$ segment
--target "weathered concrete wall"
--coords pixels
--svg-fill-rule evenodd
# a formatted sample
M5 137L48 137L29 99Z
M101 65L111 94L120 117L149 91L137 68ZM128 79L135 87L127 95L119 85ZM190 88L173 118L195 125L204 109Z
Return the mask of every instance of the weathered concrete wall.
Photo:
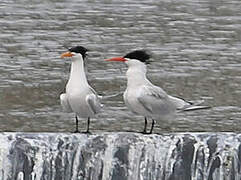
M153 135L145 135L133 133L102 133L90 135L83 134L45 133L0 133L0 180L7 180L95 180L99 179L108 180L192 180L241 180L241 134L227 133L188 133Z

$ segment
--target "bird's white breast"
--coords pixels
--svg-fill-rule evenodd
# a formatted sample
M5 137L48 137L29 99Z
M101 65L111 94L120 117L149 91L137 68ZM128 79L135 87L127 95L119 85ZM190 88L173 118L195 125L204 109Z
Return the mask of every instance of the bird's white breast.
M79 117L91 117L94 115L90 108L89 107L86 100L87 95L91 94L90 93L90 91L87 85L82 85L79 83L77 84L73 82L69 81L66 87L66 94L70 105L73 111L78 114Z
M126 91L124 93L123 98L124 96L124 101L127 107L133 112L137 114L145 116L150 116L147 114L149 114L143 107L140 103L137 98L137 91L133 89L126 89Z

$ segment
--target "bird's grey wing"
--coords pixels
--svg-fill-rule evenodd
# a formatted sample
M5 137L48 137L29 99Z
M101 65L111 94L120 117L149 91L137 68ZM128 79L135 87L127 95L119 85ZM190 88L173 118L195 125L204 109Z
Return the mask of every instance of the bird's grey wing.
M123 94L123 92L121 92L117 93L108 95L98 95L98 98L102 100L103 100L116 97Z
M168 96L166 92L159 87L155 86L148 86L144 85L146 86L142 86L137 93L137 98L140 103L145 109L151 113L156 113L154 112L158 111L165 106L168 100Z
M97 94L97 93L93 88L89 86L90 91L98 97L98 99L103 100L101 99L106 99L118 96L124 93L122 93L122 92L114 94L106 95L101 95Z
M100 112L102 106L101 103L100 104L98 97L94 94L92 93L86 96L86 101L89 107L94 114L98 113L99 112Z
M60 95L60 100L61 106L64 112L72 112L72 110L67 98L66 94L64 93Z
M173 103L177 110L180 110L185 109L185 108L190 106L192 104L188 102L183 99L172 96L168 95L170 96L168 96L171 102Z
M103 99L104 99L102 95L98 95L96 91L90 86L89 87L90 93L92 93L97 96L97 97L99 101ZM102 103L101 106L103 106Z
M199 105L201 104L205 101L201 100L195 101L187 101L181 98L170 96L169 97L169 98L175 106L176 108L176 110L183 111L189 111L193 110L206 109L211 108L208 106L203 105L205 106Z
M92 93L96 95L97 96L98 96L97 92L90 86L89 87L90 93Z

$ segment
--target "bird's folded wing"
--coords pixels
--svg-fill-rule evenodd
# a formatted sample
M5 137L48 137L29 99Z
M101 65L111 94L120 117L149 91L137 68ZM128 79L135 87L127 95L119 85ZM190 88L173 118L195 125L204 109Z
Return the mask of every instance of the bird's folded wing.
M153 113L153 108L156 108L156 105L164 104L167 99L168 96L167 96L166 92L159 87L155 86L149 86L143 85L137 92L137 98L138 100L146 110L152 113Z
M123 92L121 92L117 93L108 95L98 95L98 98L102 100L103 100L116 97L123 94Z
M72 110L69 104L67 97L65 93L64 93L60 95L60 100L61 106L64 112L72 112Z
M168 95L168 97L172 103L173 103L176 108L176 110L181 110L187 108L185 107L190 107L191 105L191 103L187 101L184 100L184 99Z
M183 99L177 97L169 96L168 96L169 98L175 106L176 108L176 110L181 111L188 111L197 110L204 109L208 109L211 107L207 106L203 106L199 104L201 104L205 101L201 100L193 101L187 101Z
M97 96L98 96L97 92L90 86L89 87L90 93L92 93Z
M101 109L102 105L100 103L98 97L94 94L90 94L86 96L86 101L89 107L94 114L98 113Z

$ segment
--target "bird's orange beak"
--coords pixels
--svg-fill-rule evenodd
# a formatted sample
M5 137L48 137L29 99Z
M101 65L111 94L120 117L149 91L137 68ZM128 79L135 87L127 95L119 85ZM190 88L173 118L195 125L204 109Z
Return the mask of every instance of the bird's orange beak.
M70 52L66 52L62 54L61 53L61 58L70 57L72 57L74 55Z
M104 60L106 61L115 61L126 62L127 60L125 58L121 57L116 57L108 59Z

